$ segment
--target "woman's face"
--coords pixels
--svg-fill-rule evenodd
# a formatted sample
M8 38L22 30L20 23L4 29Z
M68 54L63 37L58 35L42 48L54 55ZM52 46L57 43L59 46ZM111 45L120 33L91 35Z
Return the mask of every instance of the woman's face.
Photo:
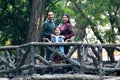
M62 18L63 23L67 23L68 22L68 18L65 14Z
M59 35L60 34L60 30L61 29L57 28L55 30L55 35Z

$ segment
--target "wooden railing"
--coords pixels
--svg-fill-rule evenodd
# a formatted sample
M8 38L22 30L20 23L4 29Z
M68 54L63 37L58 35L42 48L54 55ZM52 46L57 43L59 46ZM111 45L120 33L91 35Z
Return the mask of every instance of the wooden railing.
M69 66L73 70L73 74L74 73L84 74L88 72L86 71L91 71L95 73L96 73L101 76L105 71L115 71L120 70L119 63L118 61L117 66L111 68L103 66L102 53L103 48L108 47L113 47L120 46L119 44L89 44L77 42L58 43L54 43L36 42L32 42L26 44L15 46L1 46L0 49L0 76L4 76L13 77L19 75L27 75L35 73L46 74L44 70L49 69L47 68L52 68L52 70L58 68L56 67L60 67L63 70L67 69ZM70 50L67 55L63 54L57 50L54 50L50 47L48 46L59 46L57 45L61 46L61 45L65 46L66 45L71 47ZM43 49L43 47L48 49L52 51L52 55L51 56L49 61L46 60L46 58L41 56L41 53L44 53L40 50L42 46ZM63 61L63 63L59 64L54 63L53 58L53 54L56 54L62 57ZM77 50L77 56L75 59L71 58L71 57ZM66 62L68 63L65 63Z

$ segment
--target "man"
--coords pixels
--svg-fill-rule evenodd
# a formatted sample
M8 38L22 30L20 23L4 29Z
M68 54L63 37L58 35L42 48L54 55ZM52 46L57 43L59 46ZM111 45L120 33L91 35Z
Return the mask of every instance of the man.
M49 13L48 11L48 16L47 20L43 23L42 28L42 37L45 38L49 38L47 39L51 40L51 35L54 34L55 25L53 21L54 19L54 14L51 10ZM46 58L48 61L52 52L50 50L46 49Z

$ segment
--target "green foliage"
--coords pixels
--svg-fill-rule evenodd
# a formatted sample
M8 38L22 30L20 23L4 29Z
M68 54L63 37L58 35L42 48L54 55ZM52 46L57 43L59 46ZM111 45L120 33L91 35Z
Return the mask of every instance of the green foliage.
M76 20L77 26L79 23L79 25L76 30L78 30L76 34L78 34L82 31L80 30L84 30L88 27L92 27L92 29L95 35L98 39L98 40L100 39L104 39L105 43L114 43L115 41L115 36L116 34L114 30L115 28L119 28L118 29L120 33L119 18L120 15L118 14L120 13L119 6L120 3L119 2L120 0L78 0L75 2L74 0L70 0L71 2L70 6L69 6L74 12L75 10ZM109 27L105 25L108 25L108 23L110 28L106 29L108 30L103 32L105 33L102 33L102 28ZM101 27L100 31L98 27L95 26L98 26L99 25L101 26L100 29ZM81 28L81 26L84 26L84 28ZM76 35L75 37L77 37ZM79 40L81 40L80 38Z
M76 22L75 28L75 32L78 36L77 37L75 36L78 41L83 39L85 37L86 33L85 31L87 27L94 27L94 32L98 34L102 34L102 40L103 38L105 42L109 42L110 43L115 42L115 36L116 34L114 30L115 28L118 29L118 33L120 34L120 14L119 16L120 10L119 11L120 4L120 0L76 0L78 1L70 0L46 0L46 3L45 8L46 15L48 10L52 10L55 14L55 22L57 26L61 21L61 18L64 13L69 14L71 18L74 18ZM31 4L30 0L0 0L0 45L8 45L9 42L12 43L10 45L14 45L21 44L25 43L27 34L29 20ZM101 25L101 28L105 28L107 24L110 24L111 27L105 31L104 32L104 33L98 29L99 28L95 26ZM94 35L97 36L99 35ZM80 39L79 37L80 35Z
M10 40L12 45L15 45L25 43L26 35L28 27L29 13L30 10L29 7L30 6L28 0L4 0L0 1L0 43L1 41L0 45L6 45L6 41Z
M59 25L61 21L61 18L63 14L69 14L70 16L70 18L75 18L75 17L74 13L75 15L74 11L67 7L65 6L67 5L63 5L65 4L61 1L60 1L53 5L55 7L51 7L51 9L55 14L55 21L56 25ZM53 0L53 4L54 2L54 0Z
M106 42L111 43L115 43L115 36L111 30L107 30L105 33L104 37L106 41Z

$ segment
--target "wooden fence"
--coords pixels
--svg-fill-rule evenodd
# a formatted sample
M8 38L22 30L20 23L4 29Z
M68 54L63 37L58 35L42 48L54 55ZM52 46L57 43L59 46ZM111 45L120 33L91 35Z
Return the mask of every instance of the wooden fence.
M104 74L104 72L111 71L119 71L120 69L119 64L119 60L116 66L111 68L103 66L102 53L103 48L108 47L113 47L120 46L119 44L91 44L76 42L58 43L54 43L36 42L32 42L26 44L15 46L1 46L0 49L0 76L8 76L6 77L14 76L12 77L19 75L27 75L36 73L45 74L47 74L43 71L50 68L53 70L54 69L61 68L61 70L64 70L68 68L69 66L75 72L73 73L86 74L88 70L89 71L93 72L100 76ZM48 46L62 46L60 45L65 46L69 46L71 47L67 55L63 54L57 50L55 50ZM47 61L45 57L41 56L41 48L46 48L52 51L52 54L51 56L49 62L48 59ZM62 57L63 61L63 63L59 64L54 63L52 55L53 55L56 54ZM77 56L75 59L71 58L71 57L75 51L76 52L77 50ZM68 63L65 63L66 62Z

